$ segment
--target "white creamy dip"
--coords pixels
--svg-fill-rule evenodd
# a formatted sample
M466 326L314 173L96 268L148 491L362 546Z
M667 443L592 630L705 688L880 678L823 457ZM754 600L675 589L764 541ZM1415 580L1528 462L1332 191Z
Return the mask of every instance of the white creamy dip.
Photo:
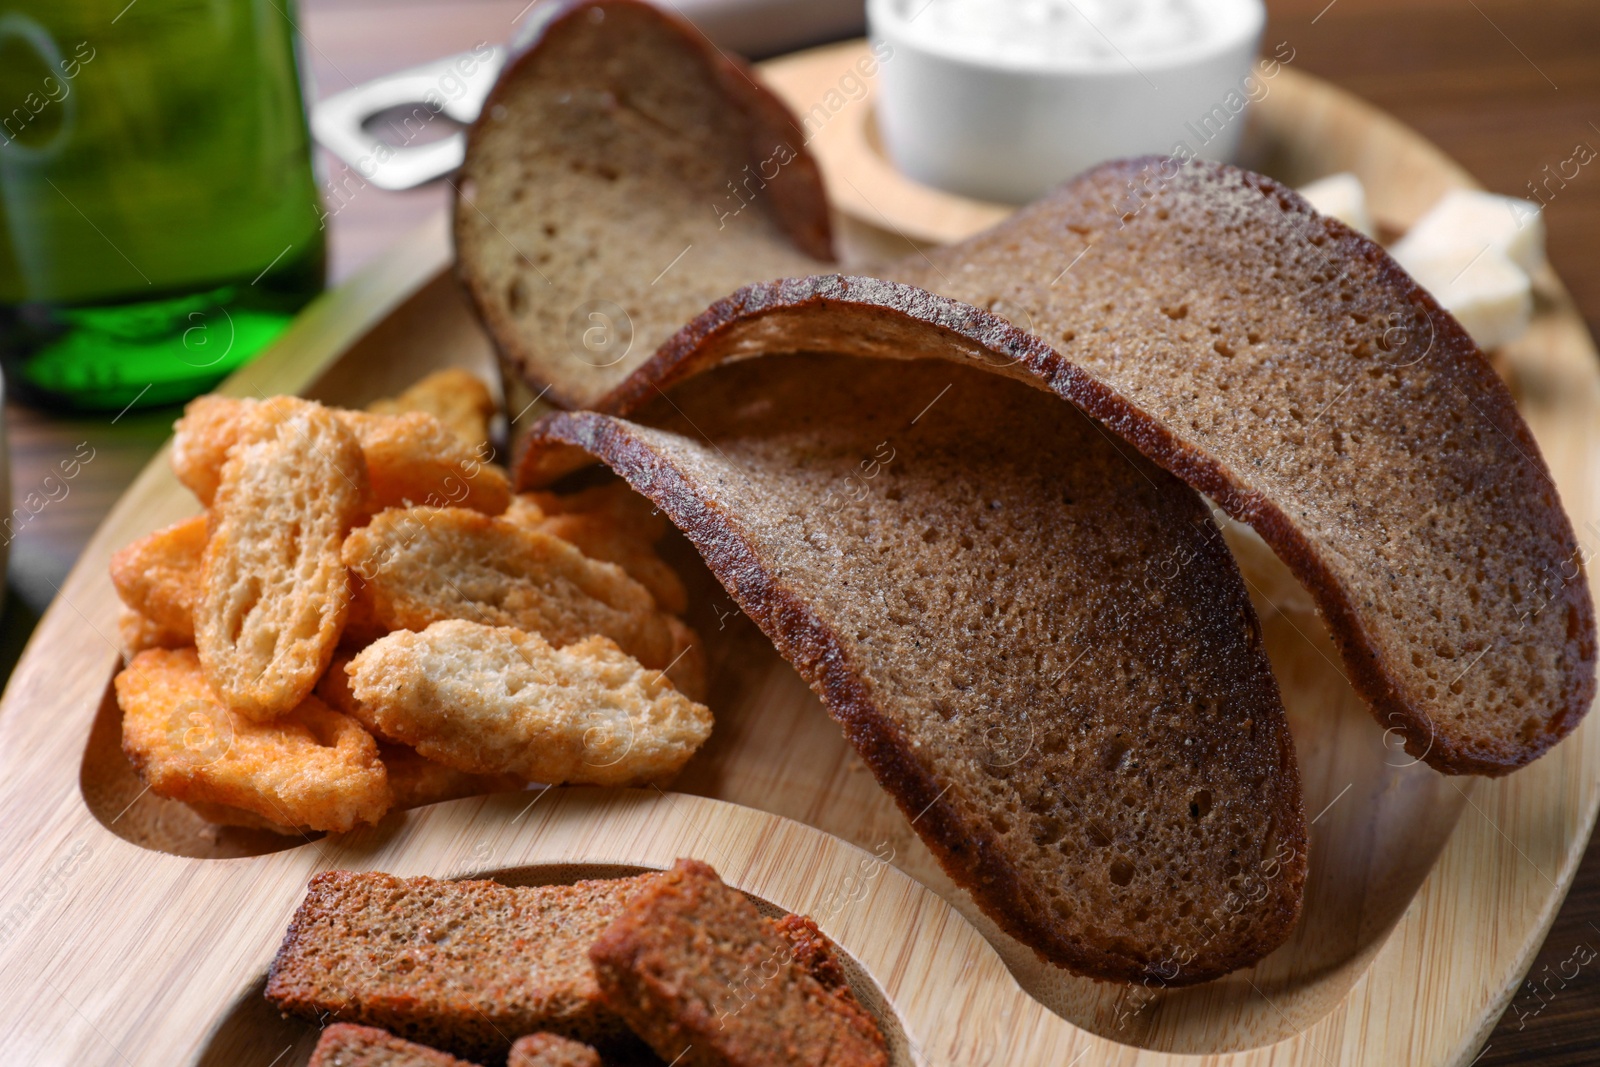
M1153 62L1205 51L1218 40L1233 37L1252 17L1252 5L1234 0L889 0L907 35L929 50L994 65L1041 69Z

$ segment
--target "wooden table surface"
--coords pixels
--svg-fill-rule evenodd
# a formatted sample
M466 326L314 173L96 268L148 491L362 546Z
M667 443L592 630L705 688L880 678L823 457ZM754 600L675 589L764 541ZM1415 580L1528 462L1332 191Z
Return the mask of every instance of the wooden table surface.
M1493 191L1545 200L1551 259L1594 333L1600 327L1600 161L1579 168L1574 178L1572 159L1593 157L1600 146L1600 1L1576 0L1269 0L1268 43L1290 42L1298 68L1335 82L1389 111L1441 146ZM11 478L17 501L38 488L57 463L86 445L94 451L66 492L14 527L9 574L10 595L0 626L0 669L8 672L28 634L100 519L169 433L174 411L131 412L120 417L60 418L9 404ZM300 23L316 96L330 95L369 78L451 52L505 40L528 0L300 0ZM1530 973L1476 1063L1481 1067L1518 1063L1600 1065L1600 848L1591 845L1572 891ZM329 201L330 282L336 284L446 202L443 183L400 194L373 189L325 154L324 186L343 190Z

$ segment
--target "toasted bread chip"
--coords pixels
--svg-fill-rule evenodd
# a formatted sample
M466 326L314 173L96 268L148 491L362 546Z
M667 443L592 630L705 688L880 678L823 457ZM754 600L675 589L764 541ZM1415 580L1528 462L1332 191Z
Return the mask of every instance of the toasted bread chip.
M260 402L252 399L241 399L207 393L189 402L182 417L176 421L169 459L174 472L181 484L190 489L203 504L209 507L215 497L228 451L239 439L243 423Z
M486 453L473 450L433 416L422 412L394 415L327 409L334 412L359 443L367 463L371 493L367 506L370 511L409 504L456 505L496 515L504 511L511 497L506 472L483 460ZM263 401L207 395L192 401L175 427L171 461L179 480L208 506L214 501L225 459L246 433L266 433L291 410L282 396Z
M115 679L116 696L123 713L123 749L154 794L195 804L219 804L249 812L274 824L338 832L380 819L393 799L375 740L353 719L329 708L312 696L273 723L258 723L227 709L207 682L194 649L142 651Z
M354 694L386 735L400 738L430 759L474 773L513 773L533 781L617 786L659 781L675 774L711 733L711 712L679 693L659 671L647 670L604 637L588 638L559 651L541 637L514 629L453 620L435 623L421 633L395 632L371 645L353 659L350 669Z
M476 1065L439 1050L403 1039L378 1028L336 1022L322 1030L308 1067L478 1067Z
M113 585L126 605L166 631L186 638L185 644L192 642L194 610L199 594L199 571L207 537L207 515L201 514L157 531L126 546L113 555L110 568Z
M448 368L425 376L394 398L381 399L368 405L367 411L382 414L399 414L421 412L431 415L453 432L468 449L485 456L489 446L489 422L496 409L495 401L487 386L473 374L460 368Z
M555 1034L545 1032L523 1036L513 1043L507 1061L507 1067L602 1067L602 1061L597 1051L590 1046Z
M404 810L460 798L521 789L525 783L523 779L513 774L475 774L462 771L427 758L408 745L380 742L379 753L387 772L396 810Z
M355 438L332 413L313 403L279 397L260 406L276 424L260 440L244 440L230 452L214 504L214 527L203 556L202 593L195 621L196 644L209 681L229 708L250 719L267 720L296 706L310 693L340 640L350 599L349 579L339 555L344 536L362 511L366 493L365 467ZM274 407L290 407L288 418L277 419Z
M658 524L666 521L657 513L651 515L647 509L626 509L631 512L645 511L647 520L632 526L633 516L621 514L625 509L556 512L548 511L538 498L553 498L553 493L524 493L515 498L503 517L526 528L558 537L573 544L589 557L617 564L648 589L661 609L676 614L687 609L687 593L679 576L655 551L652 545L659 537ZM645 499L629 492L636 501Z
M640 891L591 945L588 953L605 1000L660 1057L673 1059L683 1067L888 1067L887 1046L876 1022L839 979L832 946L814 925L784 924L763 916L745 895L726 885L707 863L682 858L655 881Z
M367 460L372 489L371 508L374 512L387 508L415 505L466 507L489 515L504 512L511 498L508 476L501 468L486 462L487 450L475 451L464 445L450 429L429 413L419 412L392 415L363 412L340 412L340 416L358 439Z
M668 617L657 611L650 593L616 565L590 559L565 541L461 508L410 508L381 512L366 526L353 531L344 546L344 561L364 584L378 623L387 630L421 630L434 622L454 618L535 632L559 647L596 634L608 637L649 668L665 668L676 651Z
M119 641L125 660L130 660L139 652L153 648L173 649L187 647L192 644L192 633L180 633L167 628L125 605L121 605L118 618L118 631Z
M316 688L316 694L335 710L355 718L379 740L379 752L387 770L396 811L458 798L521 788L523 781L514 775L473 775L425 758L415 750L378 729L374 717L356 699L347 669L353 658L353 653L342 650L337 652Z

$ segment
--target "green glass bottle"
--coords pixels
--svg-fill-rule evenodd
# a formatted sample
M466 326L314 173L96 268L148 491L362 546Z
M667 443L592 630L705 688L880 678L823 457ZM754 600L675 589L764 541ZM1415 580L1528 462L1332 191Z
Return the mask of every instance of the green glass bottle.
M292 0L0 0L0 353L9 386L26 399L58 407L105 411L175 402L203 392L261 350L324 285L325 240L297 71Z

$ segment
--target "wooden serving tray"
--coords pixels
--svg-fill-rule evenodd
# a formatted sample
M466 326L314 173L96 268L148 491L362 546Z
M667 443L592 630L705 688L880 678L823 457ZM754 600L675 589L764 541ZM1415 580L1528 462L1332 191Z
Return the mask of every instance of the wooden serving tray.
M682 542L672 548L694 591L692 620L711 646L716 732L670 791L559 789L463 800L389 816L376 828L304 842L204 826L184 808L145 793L120 754L118 717L107 686L119 662L107 558L120 544L196 509L161 455L144 471L105 521L38 628L0 704L0 1055L6 1064L203 1064L284 1067L303 1062L315 1032L279 1018L259 997L266 968L310 875L334 867L545 882L666 865L682 854L710 860L727 880L774 907L810 913L858 964L857 986L887 1022L900 1064L1110 1064L1175 1067L1200 1052L1211 1065L1466 1064L1500 1014L1570 885L1600 802L1600 729L1591 721L1537 764L1497 782L1440 777L1386 740L1342 677L1335 654L1314 617L1268 610L1262 621L1296 739L1312 832L1305 918L1289 943L1255 968L1195 989L1169 993L1081 980L1042 965L1027 948L999 933L939 871L907 820L880 791L809 690L742 616ZM449 241L441 218L307 311L272 351L226 383L235 396L295 392L357 405L447 363L489 371L491 352L448 271ZM1284 68L1251 118L1245 162L1293 183L1349 168L1364 178L1378 218L1400 231L1465 174L1414 133L1331 87ZM916 238L954 239L991 219L998 209L911 186L874 158L867 96L836 92L863 52L859 42L783 58L762 69L800 114L829 109L813 140L837 203L846 258L878 257ZM1544 274L1535 329L1501 358L1586 546L1600 542L1600 381L1594 348L1555 276Z

